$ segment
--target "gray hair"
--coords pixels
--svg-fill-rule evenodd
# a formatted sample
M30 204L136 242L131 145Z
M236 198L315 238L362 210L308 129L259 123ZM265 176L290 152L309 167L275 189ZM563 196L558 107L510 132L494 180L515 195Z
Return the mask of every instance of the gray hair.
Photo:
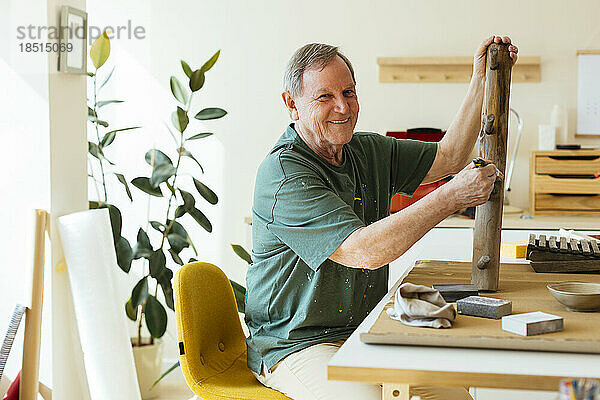
M343 60L349 69L354 83L356 84L354 70L349 60L339 51L338 47L319 43L312 43L303 46L295 51L288 63L284 75L284 91L288 91L293 96L301 95L302 89L302 78L305 70L313 68L323 68L328 65L337 55Z

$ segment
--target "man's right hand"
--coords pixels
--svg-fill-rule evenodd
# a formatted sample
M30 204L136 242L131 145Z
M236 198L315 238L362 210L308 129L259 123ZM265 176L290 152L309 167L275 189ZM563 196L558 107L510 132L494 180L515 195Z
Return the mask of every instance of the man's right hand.
M480 205L487 202L493 189L496 178L496 166L491 163L483 167L477 167L471 162L447 183L441 187L448 191L449 201L453 203L455 211L461 210L465 208Z

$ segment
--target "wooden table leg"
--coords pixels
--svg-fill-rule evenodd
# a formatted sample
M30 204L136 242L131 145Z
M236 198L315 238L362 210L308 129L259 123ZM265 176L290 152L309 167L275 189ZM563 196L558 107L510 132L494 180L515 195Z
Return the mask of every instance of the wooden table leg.
M383 383L382 400L410 400L410 386L407 384L391 384Z

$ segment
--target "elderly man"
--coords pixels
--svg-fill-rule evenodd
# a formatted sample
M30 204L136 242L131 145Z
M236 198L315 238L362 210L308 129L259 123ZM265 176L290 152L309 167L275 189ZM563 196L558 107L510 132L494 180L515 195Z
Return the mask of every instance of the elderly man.
M292 121L258 169L253 209L253 263L248 269L246 319L250 332L248 340L248 365L259 381L297 400L336 399L381 399L380 385L327 381L327 361L388 291L388 264L400 256L439 222L458 210L487 202L496 176L496 167L491 164L482 168L467 163L479 131L484 88L486 49L493 42L511 43L508 37L493 36L482 42L475 55L473 73L466 97L442 141L435 143L393 139L374 133L354 132L359 110L356 81L351 63L336 47L323 44L310 44L296 50L285 71L283 101ZM390 199L396 193L411 195L420 184L438 180L451 174L457 174L451 181L400 212L390 215ZM461 388L431 388L414 389L424 399L470 399L468 392ZM517 47L508 45L514 63L517 57Z

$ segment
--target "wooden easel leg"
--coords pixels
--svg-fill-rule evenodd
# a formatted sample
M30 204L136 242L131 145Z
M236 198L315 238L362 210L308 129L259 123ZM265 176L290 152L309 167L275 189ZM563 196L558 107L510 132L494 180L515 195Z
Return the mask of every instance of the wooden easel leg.
M44 400L52 400L52 390L41 382L39 382L39 393Z
M45 234L48 222L48 215L46 211L42 210L36 210L36 217L34 251L32 290L32 303L30 308L27 308L26 312L22 367L21 376L19 400L35 400L39 391L39 368L42 314L43 300L44 276L45 244Z
M390 384L384 383L383 386L382 396L382 400L410 400L410 386L407 384Z

